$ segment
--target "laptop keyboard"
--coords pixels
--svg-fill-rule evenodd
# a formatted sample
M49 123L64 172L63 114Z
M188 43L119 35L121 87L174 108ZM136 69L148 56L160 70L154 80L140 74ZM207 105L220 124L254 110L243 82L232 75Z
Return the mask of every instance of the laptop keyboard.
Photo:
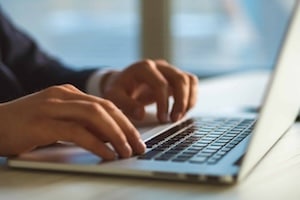
M147 160L153 160L177 162L188 162L197 164L198 163L216 164L220 160L233 148L249 135L252 131L255 121L254 119L238 119L216 118L192 118L194 119L189 119L154 137L146 142L147 148L151 148L148 152L138 157L138 159Z

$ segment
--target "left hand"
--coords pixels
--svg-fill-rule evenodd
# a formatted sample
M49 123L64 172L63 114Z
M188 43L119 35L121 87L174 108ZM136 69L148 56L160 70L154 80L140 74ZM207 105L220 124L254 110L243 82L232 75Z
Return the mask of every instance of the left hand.
M182 118L186 113L191 108L195 105L197 96L198 80L196 76L182 71L174 67L164 60L151 60L147 59L133 64L120 72L113 72L107 76L107 77L102 88L103 97L110 100L122 110L127 116L137 120L143 119L145 112L145 106L153 103L157 103L157 117L161 123L168 122L170 117L171 121L176 121ZM169 115L169 97L172 96L175 100Z

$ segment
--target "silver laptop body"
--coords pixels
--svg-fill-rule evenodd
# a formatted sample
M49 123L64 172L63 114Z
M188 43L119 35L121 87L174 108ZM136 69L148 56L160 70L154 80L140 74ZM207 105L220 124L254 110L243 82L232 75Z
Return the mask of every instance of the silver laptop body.
M161 127L153 129L142 135L148 147L145 155L109 162L104 162L98 157L74 145L60 144L38 149L32 152L8 159L8 166L22 168L66 171L107 175L128 176L197 182L207 182L231 184L246 177L250 172L277 141L293 124L300 108L300 17L299 2L298 0L278 57L277 62L262 105L261 110L257 118L241 118L234 116L219 117L205 116L184 120L171 125L165 125L163 129ZM225 135L224 127L233 129L235 124L240 126L234 130L240 130L239 135L234 136L233 134ZM207 124L211 129L214 122L218 123L213 132L206 128L200 128ZM183 140L191 145L181 150ZM166 152L175 148L179 149L179 153ZM203 155L213 154L208 158L203 158ZM174 142L174 138L180 138L180 142ZM164 142L158 141L160 138Z

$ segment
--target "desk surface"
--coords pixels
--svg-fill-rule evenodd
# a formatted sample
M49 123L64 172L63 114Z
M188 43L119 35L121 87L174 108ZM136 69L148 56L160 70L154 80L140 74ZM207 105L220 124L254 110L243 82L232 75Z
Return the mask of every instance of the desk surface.
M298 181L300 178L300 123L296 123L282 138L255 169L246 180L232 186L219 186L161 181L156 180L113 177L94 175L85 175L81 174L23 170L17 170L9 168L5 165L5 159L0 157L0 199L20 199L24 200L45 199L62 199L83 200L104 199L108 200L115 199L128 199L132 200L137 199L149 200L158 199L183 199L187 200L192 199L247 199L251 200L256 199L284 199L293 200L300 199L300 191ZM201 81L200 85L199 100L198 106L190 113L194 114L216 110L224 112L230 112L238 110L235 106L255 106L259 104L268 76L264 73L250 73L252 74L233 75L205 81ZM246 86L247 92L243 92Z

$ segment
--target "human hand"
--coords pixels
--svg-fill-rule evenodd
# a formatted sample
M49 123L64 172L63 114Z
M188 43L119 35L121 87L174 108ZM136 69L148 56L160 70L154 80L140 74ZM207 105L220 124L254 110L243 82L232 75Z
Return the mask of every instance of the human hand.
M120 72L113 72L109 75L107 77L103 87L103 97L110 100L122 110L128 116L134 119L139 120L143 119L145 112L145 106L152 103L157 103L157 117L160 122L167 122L169 118L173 121L176 121L182 118L186 113L186 112L194 106L196 102L198 83L196 76L186 73L174 67L165 61L163 60L143 60L132 65ZM175 100L169 115L169 104L168 100L171 95Z
M33 149L37 147L52 144L58 141L72 142L100 156L106 160L114 159L116 153L122 158L126 158L130 156L134 153L140 154L145 151L145 145L140 139L139 134L127 118L114 104L107 100L88 95L82 92L70 85L63 85L61 86L55 86L7 103L0 104L0 156L6 156L19 154ZM110 142L115 150L108 147L105 142Z

